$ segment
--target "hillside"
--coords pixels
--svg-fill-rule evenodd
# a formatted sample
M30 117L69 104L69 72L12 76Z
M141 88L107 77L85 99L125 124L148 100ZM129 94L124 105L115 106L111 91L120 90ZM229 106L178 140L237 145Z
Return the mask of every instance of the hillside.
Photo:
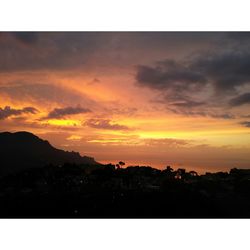
M62 150L55 148L47 141L43 140L31 133L27 132L20 132L12 133L8 132L0 133L0 174L7 174L12 173L28 168L32 168L41 167L47 164L53 164L58 165L62 164L66 162L68 163L85 164L92 165L99 164L92 157L84 156L83 157L77 152L70 152Z

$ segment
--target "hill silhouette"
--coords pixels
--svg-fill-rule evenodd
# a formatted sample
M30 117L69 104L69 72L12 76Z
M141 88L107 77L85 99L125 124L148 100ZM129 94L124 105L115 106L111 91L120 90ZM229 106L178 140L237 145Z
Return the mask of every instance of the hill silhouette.
M0 133L0 168L2 175L0 175L0 218L250 218L250 169L242 169L234 168L227 172L206 173L201 175L194 171L188 171L183 168L175 169L169 166L162 170L147 166L126 166L125 162L120 161L116 164L99 164L92 158L86 156L82 157L79 153L69 152L54 148L50 143L28 132L22 132L12 133Z
M99 164L92 157L84 156L83 157L77 152L70 152L58 149L52 146L48 141L40 139L39 137L29 132L21 131L23 132L14 132L16 133L4 132L0 133L0 150L1 154L0 161L0 174L2 175L14 173L25 169L32 168L37 168L42 167L49 164L60 165L66 163L85 164L90 165L94 165Z

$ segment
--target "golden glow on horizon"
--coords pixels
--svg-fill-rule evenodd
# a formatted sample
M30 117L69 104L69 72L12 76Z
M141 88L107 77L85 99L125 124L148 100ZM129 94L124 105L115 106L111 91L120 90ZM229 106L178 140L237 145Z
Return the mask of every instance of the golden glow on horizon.
M66 139L70 141L79 141L82 137L83 136L76 135L72 135L66 138Z
M65 119L51 119L41 122L41 124L47 124L57 126L63 126L61 127L65 126L66 127L79 126L81 125L81 121L77 120Z

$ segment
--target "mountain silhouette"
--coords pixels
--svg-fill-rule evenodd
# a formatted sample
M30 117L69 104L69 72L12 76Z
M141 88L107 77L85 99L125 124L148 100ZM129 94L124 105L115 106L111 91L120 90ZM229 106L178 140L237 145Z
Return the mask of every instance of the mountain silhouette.
M21 132L14 132L16 133L4 132L0 133L0 175L15 173L25 169L42 167L48 164L60 165L66 163L70 163L92 165L97 165L98 163L92 157L84 156L83 157L77 152L70 152L58 149L53 147L48 141L40 139L39 137L33 134L28 132L23 131Z

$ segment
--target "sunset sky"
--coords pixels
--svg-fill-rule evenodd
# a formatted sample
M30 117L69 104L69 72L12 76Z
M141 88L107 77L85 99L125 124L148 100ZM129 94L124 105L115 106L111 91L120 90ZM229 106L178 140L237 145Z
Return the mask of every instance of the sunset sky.
M201 172L209 171L226 170L234 167L243 168L250 168L250 33L168 32L58 32L44 33L0 33L0 131L29 131L50 142L53 146L70 151L77 151L84 155L92 156L101 163L116 162L122 160L128 164L142 164L160 168L170 165L176 168L183 167Z

